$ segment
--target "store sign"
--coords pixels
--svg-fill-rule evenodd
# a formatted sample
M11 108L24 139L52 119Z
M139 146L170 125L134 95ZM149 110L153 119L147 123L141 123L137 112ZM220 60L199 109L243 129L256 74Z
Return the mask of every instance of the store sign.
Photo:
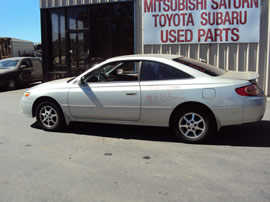
M144 44L159 44L200 43L259 43L260 17L260 0L143 0L143 16Z

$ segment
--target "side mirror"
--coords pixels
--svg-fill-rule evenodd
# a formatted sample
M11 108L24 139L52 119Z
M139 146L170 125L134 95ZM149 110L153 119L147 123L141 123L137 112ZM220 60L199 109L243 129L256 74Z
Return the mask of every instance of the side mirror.
M22 65L21 64L20 69L23 69L27 67L26 65Z
M84 75L83 77L80 78L78 82L79 85L85 85L86 84Z

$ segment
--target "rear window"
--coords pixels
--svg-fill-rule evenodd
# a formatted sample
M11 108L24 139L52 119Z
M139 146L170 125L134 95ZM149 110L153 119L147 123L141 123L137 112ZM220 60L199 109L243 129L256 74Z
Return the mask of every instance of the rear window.
M183 64L199 71L207 74L211 76L218 76L222 75L226 73L225 71L214 66L209 64L207 64L203 62L197 61L197 60L185 57L174 58L173 60L179 63Z

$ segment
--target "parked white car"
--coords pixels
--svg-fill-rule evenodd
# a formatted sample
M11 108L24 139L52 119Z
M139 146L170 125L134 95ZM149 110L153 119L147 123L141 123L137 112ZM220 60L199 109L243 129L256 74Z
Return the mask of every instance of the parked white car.
M111 58L87 71L75 78L62 79L42 84L27 90L22 98L21 103L23 113L36 118L38 123L43 129L51 131L58 130L64 125L69 125L70 121L141 125L170 127L181 141L196 143L201 142L213 134L223 126L246 123L261 120L265 112L266 100L263 91L258 88L256 81L258 74L253 72L227 72L202 62L185 57L174 55L131 55Z

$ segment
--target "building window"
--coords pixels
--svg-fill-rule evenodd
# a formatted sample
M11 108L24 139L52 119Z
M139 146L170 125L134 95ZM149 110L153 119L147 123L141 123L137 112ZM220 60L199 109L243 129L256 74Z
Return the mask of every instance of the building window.
M133 3L128 2L128 3L101 4L97 4L90 7L90 30L89 28L90 36L90 50L93 61L97 61L106 59L115 56L130 54L134 54L134 10Z
M100 62L113 56L132 54L134 53L134 2L122 2L120 3L109 3L59 8L51 8L42 12L43 28L44 54L44 68L48 78L51 79L59 78L69 76L76 76Z
M133 47L134 41L134 10L133 3L121 3L117 4L113 4L112 7L112 42L113 56L123 55L128 54L133 54L134 52L134 45Z
M87 29L88 27L88 8L86 7L78 7L76 8L69 8L67 12L68 14L68 29L70 30L74 30Z
M66 44L65 25L65 13L64 9L55 9L51 11L51 17L50 15L51 20L52 32L52 57L53 71L65 71L66 69Z

